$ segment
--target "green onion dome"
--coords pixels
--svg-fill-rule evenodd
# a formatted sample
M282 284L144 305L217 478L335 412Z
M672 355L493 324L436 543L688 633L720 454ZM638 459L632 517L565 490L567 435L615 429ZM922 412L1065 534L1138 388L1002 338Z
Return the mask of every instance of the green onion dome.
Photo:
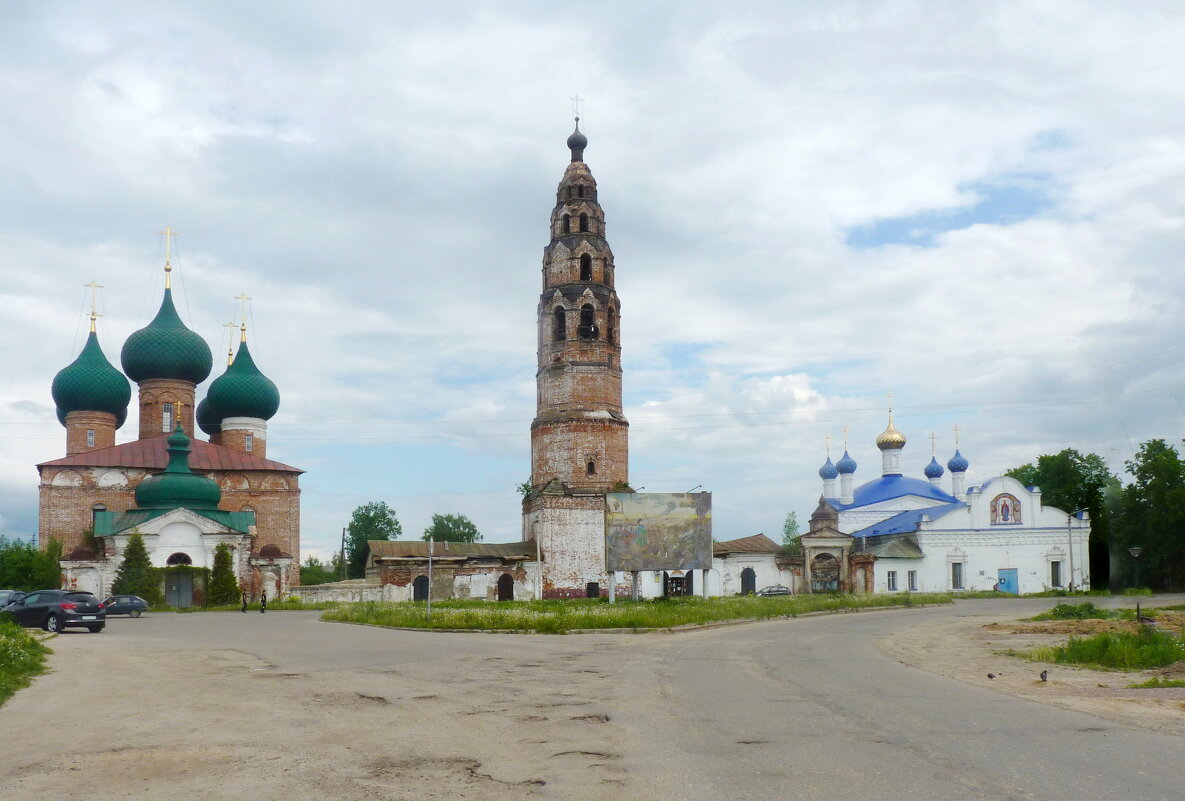
M220 422L229 417L247 417L267 420L274 416L279 407L280 397L276 385L259 371L252 358L247 343L243 340L233 361L224 374L215 380L210 386L206 399Z
M76 411L106 412L115 415L117 429L125 422L131 395L129 381L106 358L97 339L96 333L92 330L79 356L68 366L59 371L53 380L51 392L57 408L58 419L65 425L66 414Z
M141 509L170 509L183 507L193 509L216 509L221 498L221 492L217 483L209 478L192 472L188 463L190 439L184 434L179 421L175 430L168 440L169 463L163 471L146 477L135 489L136 508Z
M123 345L121 360L125 372L132 381L139 382L148 379L178 379L198 384L208 376L212 368L212 354L204 339L184 325L175 308L170 289L166 288L160 309L149 325L133 333Z
M216 413L207 397L198 404L195 411L196 421L201 430L211 437L215 436L221 433L221 417Z

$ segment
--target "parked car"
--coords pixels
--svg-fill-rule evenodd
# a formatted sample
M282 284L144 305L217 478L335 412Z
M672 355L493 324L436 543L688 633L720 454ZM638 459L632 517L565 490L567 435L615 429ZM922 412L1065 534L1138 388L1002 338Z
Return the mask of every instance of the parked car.
M7 606L3 611L20 625L26 627L40 627L50 632L59 632L68 627L84 627L93 633L101 632L105 626L105 608L93 594L87 592L60 590L39 590L30 593Z
M24 597L26 593L16 590L0 590L0 610L10 603Z
M127 615L137 619L149 606L146 600L138 596L132 595L113 595L103 601L106 615Z
M791 593L790 589L783 585L772 585L770 586L764 587L757 591L758 596L766 597L790 595Z

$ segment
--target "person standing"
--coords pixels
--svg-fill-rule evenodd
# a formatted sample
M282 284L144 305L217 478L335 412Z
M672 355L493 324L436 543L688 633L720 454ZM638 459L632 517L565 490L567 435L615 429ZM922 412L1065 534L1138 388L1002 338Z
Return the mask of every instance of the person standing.
M246 614L247 611L248 604L246 594L245 591L242 595L242 602L241 611Z
M261 614L266 612L267 601L267 597L266 590L264 590L261 595L261 599L260 610Z

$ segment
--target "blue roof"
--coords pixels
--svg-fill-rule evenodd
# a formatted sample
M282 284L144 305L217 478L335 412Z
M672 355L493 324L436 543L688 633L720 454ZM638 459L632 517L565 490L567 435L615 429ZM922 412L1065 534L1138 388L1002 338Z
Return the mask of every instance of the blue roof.
M844 504L829 498L829 503L838 510L843 510L870 505L884 501L909 496L914 496L949 503L956 501L955 497L926 481L897 474L890 474L864 484L855 490L853 503Z
M842 474L850 474L855 472L857 468L857 464L845 448L844 454L836 464L837 471Z
M941 465L937 462L935 457L932 456L931 462L925 467L924 474L929 478L940 478L944 475L944 470Z
M903 512L876 523L852 534L854 538L908 533L917 531L922 516L928 516L932 522L958 509L967 508L968 504L956 501L945 505Z
M826 480L833 479L838 476L838 471L828 456L826 463L818 471L820 477Z

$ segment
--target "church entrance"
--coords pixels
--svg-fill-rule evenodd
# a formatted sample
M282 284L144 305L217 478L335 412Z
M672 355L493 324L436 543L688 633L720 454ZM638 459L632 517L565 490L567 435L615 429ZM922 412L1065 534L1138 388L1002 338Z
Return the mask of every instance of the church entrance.
M663 578L664 596L669 597L682 596L688 594L687 578L681 571L677 571L674 575L664 571Z
M756 593L756 576L755 571L751 568L746 568L742 570L740 577L741 579L741 595L750 595Z
M193 605L193 575L188 571L168 571L166 575L166 603L173 608L187 608Z
M499 578L497 582L497 601L510 601L514 600L514 582L513 577L509 574L504 573Z
M820 553L811 560L811 592L839 592L840 566L839 561L834 555L827 553Z
M421 575L415 578L413 582L413 601L425 601L428 599L429 583L427 576Z

